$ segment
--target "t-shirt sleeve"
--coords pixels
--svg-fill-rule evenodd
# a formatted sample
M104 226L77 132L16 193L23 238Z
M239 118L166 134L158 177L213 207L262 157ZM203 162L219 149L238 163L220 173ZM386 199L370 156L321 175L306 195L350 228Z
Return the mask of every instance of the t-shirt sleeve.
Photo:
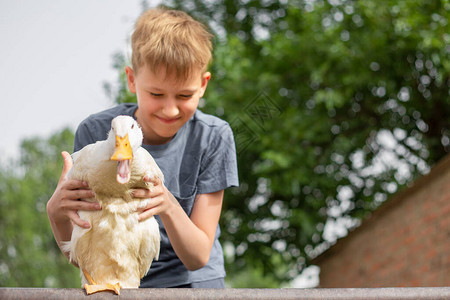
M81 150L84 146L91 144L96 142L95 138L92 135L89 129L91 126L88 125L86 121L83 121L78 127L75 134L74 143L74 152Z
M229 125L227 124L217 128L211 136L204 155L201 161L200 170L197 185L197 193L200 194L210 193L222 190L232 186L239 186L236 152L235 144L232 131Z

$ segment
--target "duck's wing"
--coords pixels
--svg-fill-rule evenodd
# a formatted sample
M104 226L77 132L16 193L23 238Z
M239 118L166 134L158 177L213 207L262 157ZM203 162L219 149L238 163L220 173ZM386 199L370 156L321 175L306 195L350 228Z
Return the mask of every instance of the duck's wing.
M106 141L99 141L95 143L87 145L80 150L72 154L73 165L72 169L68 172L68 178L72 179L83 180L87 181L89 177L88 174L90 172L95 172L98 168L98 164L102 163L105 160L109 160L108 154L112 151L107 150L107 145Z
M91 228L85 229L87 228L82 228L74 224L73 231L72 230L71 240L69 241L62 242L62 247L63 252L69 253L69 260L73 263L80 265L80 263L78 260L80 254L78 253L77 252L77 245L79 241L85 234L91 230ZM92 223L92 219L91 216L92 212L88 211L79 211L80 218L89 222Z
M154 159L148 152L148 151L141 147L136 152L134 156L134 160L132 168L133 168L132 173L142 177L148 176L152 178L158 177L164 183L164 176L162 172L156 163Z
M145 228L142 232L141 245L140 244L139 254L137 258L139 263L139 268L140 278L144 277L150 268L151 264L154 259L158 260L159 256L160 248L160 235L158 221L153 217L143 222Z

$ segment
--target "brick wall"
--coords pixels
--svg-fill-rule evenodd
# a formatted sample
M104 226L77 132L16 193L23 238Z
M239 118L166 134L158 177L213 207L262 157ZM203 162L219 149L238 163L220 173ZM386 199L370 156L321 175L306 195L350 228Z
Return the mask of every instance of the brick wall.
M450 286L450 154L432 169L430 173L416 181L413 186L402 191L390 199L368 218L360 226L312 262L321 268L320 277L320 287L401 287Z

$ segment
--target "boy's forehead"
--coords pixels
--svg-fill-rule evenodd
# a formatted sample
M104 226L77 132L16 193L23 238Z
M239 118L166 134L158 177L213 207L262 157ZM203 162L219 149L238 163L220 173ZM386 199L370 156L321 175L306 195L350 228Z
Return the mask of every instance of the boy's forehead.
M201 69L196 69L191 72L188 78L184 78L178 74L174 68L170 68L162 66L155 70L145 65L139 69L137 76L141 75L145 81L146 85L156 88L160 85L168 85L179 88L190 89L195 89L197 84L201 81L202 73L203 73Z

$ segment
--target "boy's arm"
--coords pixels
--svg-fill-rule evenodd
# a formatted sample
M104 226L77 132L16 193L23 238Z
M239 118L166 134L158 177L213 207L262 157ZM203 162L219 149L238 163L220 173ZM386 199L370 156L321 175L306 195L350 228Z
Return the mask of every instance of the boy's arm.
M203 267L207 264L215 237L216 230L221 212L224 190L211 193L197 195L191 213L190 218L185 212L176 199L158 179L153 179L154 187L151 191L140 189L133 192L133 197L152 198L145 210L139 216L140 220L146 219L153 215L159 215L163 223L174 251L186 267L188 269L192 271Z
M197 195L189 218L180 205L175 206L173 209L160 216L163 222L172 245L176 253L188 270L195 270L204 267L209 260L211 249L214 242L217 227L220 217L223 199L223 190L213 193Z

